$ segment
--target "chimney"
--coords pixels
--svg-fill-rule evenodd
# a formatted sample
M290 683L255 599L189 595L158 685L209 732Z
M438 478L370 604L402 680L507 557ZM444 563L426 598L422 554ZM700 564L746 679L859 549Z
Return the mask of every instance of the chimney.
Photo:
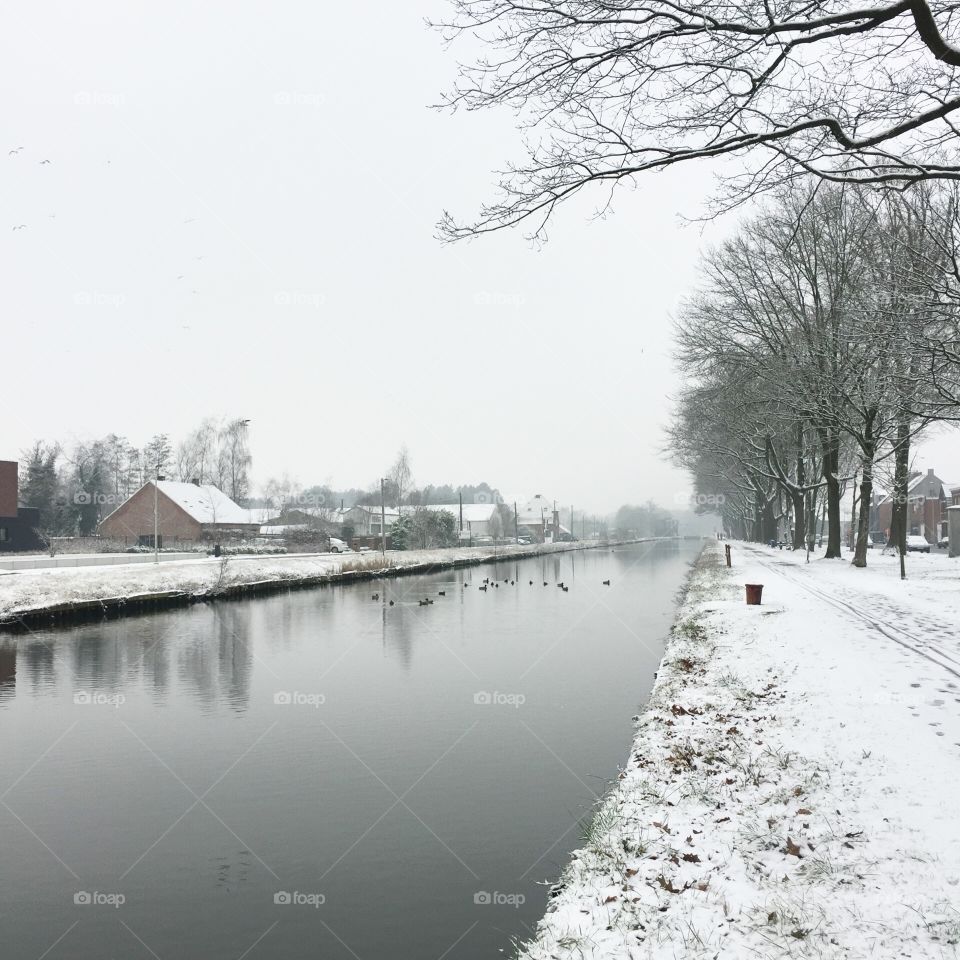
M191 478L190 483L198 487L200 486L200 482L199 478Z
M927 472L928 477L933 477L934 475L934 470L930 467Z

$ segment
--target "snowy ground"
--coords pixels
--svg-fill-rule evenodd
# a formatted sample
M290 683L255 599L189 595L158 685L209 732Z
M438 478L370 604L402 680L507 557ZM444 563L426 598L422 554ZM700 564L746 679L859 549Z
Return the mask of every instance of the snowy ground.
M721 544L709 544L694 574L627 764L566 871L535 940L520 949L522 958L604 958L955 957L960 934L960 562L941 555L908 557L908 581L900 582L896 559L871 552L869 570L854 570L847 561L805 560L802 555L733 543L733 570L723 567ZM763 606L746 607L743 584L764 583Z
M136 562L117 566L112 565L0 572L0 621L14 619L19 615L67 602L120 598L167 591L176 591L203 596L232 585L273 580L293 581L337 574L341 569L378 568L381 564L380 553L329 554L325 553L268 557L231 557L225 560L201 556L194 559L167 561L155 565ZM593 547L593 542L578 542L541 545L501 547L495 552L491 547L471 547L430 550L386 551L386 566L395 570L426 563L451 563L458 560L482 561L507 555L517 556Z

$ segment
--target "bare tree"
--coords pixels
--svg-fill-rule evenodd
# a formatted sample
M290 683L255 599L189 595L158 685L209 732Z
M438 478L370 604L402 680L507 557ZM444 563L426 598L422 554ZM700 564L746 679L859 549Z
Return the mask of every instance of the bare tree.
M953 114L960 108L960 48L953 41L957 31L957 9L945 0L894 0L861 6L832 0L728 3L711 0L450 0L454 15L439 27L450 41L465 33L488 49L465 67L446 104L471 110L505 106L516 111L526 132L527 157L501 174L499 199L485 206L476 222L461 225L446 213L441 227L452 240L529 220L532 234L540 235L555 206L592 184L610 188L641 173L693 160L736 156L737 162L716 199L722 209L791 179L812 175L828 181L903 187L926 179L960 179Z
M239 418L227 422L220 430L219 435L220 447L218 453L217 466L219 486L227 491L231 499L238 503L247 497L250 487L249 471L252 461L248 444L248 420Z
M932 300L923 278L914 271L904 240L903 200L889 201L846 187L801 194L781 190L772 206L704 260L704 287L687 305L677 331L678 359L686 379L671 437L675 457L704 485L723 497L731 496L744 515L743 501L753 501L755 518L743 524L756 539L768 539L781 493L794 523L794 547L812 524L818 490L824 488L828 526L827 558L841 555L840 503L851 474L860 477L854 563L865 567L875 467L883 458L906 456L910 441L933 420L948 415L948 404L933 397L932 381L918 370L917 358L930 352L928 321Z
M208 417L178 445L176 453L176 468L179 479L186 482L196 479L202 484L209 483L217 479L215 472L219 429L214 419Z
M402 515L403 499L405 491L408 491L412 481L412 472L409 453L405 443L400 449L393 465L388 473L388 477L393 483L396 489L398 514Z

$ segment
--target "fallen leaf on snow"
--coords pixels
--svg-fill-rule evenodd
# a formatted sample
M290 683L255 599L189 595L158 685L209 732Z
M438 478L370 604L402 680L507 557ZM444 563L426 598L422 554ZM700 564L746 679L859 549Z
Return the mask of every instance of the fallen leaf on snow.
M793 842L791 838L788 835L786 842L786 846L782 849L786 854L801 858L801 850L800 846Z

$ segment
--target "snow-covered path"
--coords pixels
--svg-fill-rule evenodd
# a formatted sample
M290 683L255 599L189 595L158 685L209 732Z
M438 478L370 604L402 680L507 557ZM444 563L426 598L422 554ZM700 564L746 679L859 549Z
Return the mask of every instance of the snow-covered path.
M850 614L960 680L960 566L941 555L917 555L909 558L908 582L899 581L899 560L891 554L870 553L866 570L852 570L845 561L816 561L807 566L803 554L773 552L754 545L740 545L751 558L826 602ZM806 566L802 576L790 568Z
M521 952L531 958L883 957L955 957L960 936L960 726L960 565L942 556L910 557L908 581L900 582L896 558L871 555L869 570L854 570L847 560L804 563L803 555L734 543L732 571L723 567L720 544L710 544L698 566L624 771L566 872L537 938ZM745 606L743 583L764 583L763 606Z

